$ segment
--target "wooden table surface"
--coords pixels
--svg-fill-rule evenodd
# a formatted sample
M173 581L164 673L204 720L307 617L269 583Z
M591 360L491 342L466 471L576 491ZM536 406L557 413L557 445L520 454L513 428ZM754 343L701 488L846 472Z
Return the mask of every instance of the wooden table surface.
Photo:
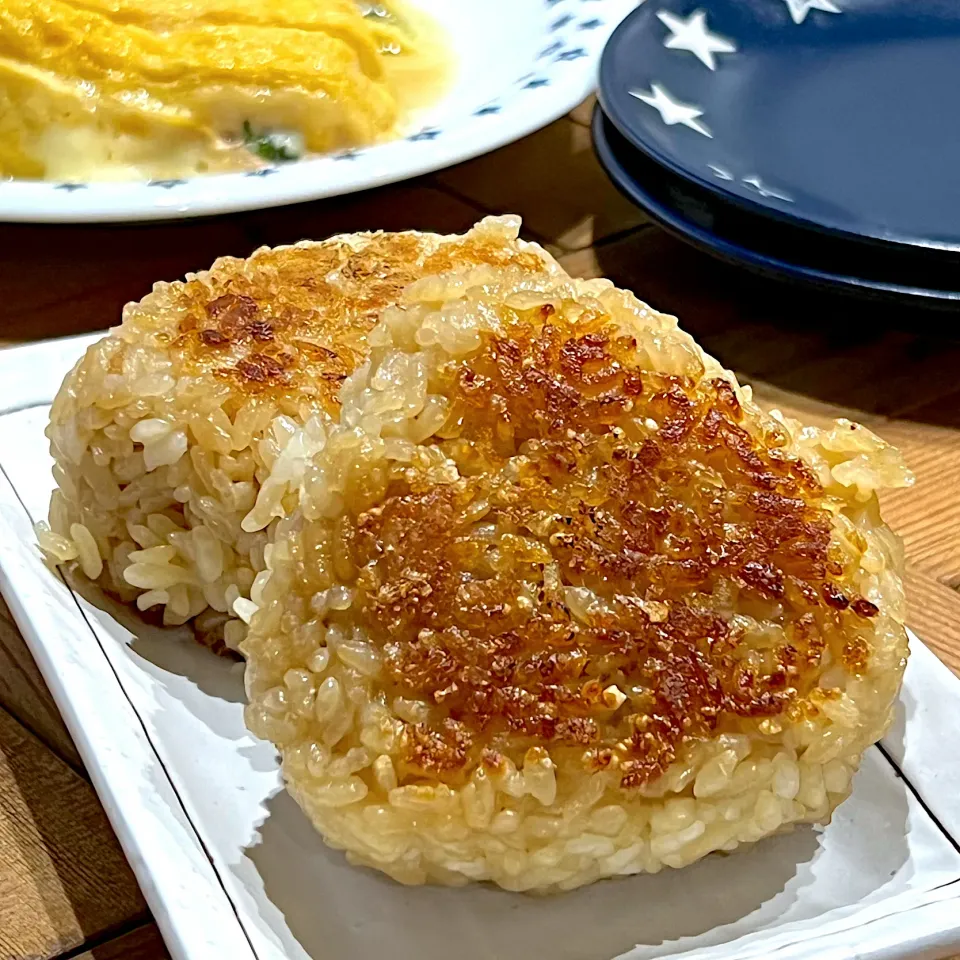
M954 337L958 314L873 306L753 277L694 252L654 226L610 186L590 150L589 102L537 134L495 153L428 178L344 199L189 223L107 227L4 226L0 286L0 342L9 345L104 328L118 322L123 302L144 296L152 282L206 267L220 254L248 255L255 247L363 229L462 231L486 213L518 212L524 219L524 235L548 245L572 275L609 277L661 310L673 312L704 347L754 385L761 400L815 421L841 415L857 418L902 448L918 477L915 489L886 496L886 516L907 542L910 626L960 674L960 337ZM5 606L0 601L0 960L71 958L82 960L156 960L168 956L52 699Z

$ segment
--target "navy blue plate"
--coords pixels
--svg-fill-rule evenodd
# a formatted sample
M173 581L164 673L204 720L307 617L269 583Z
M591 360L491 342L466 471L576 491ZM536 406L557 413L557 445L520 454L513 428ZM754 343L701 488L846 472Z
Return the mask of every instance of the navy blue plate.
M960 86L960 2L956 0L647 0L614 31L600 65L600 98L607 115L630 142L679 175L746 208L838 234L941 251L960 252L960 122L955 104Z
M597 156L614 183L625 195L678 237L724 260L770 276L802 282L856 295L900 300L955 309L960 301L960 270L953 261L943 270L922 251L881 250L870 244L849 241L774 220L731 203L666 170L627 141L597 107L592 127Z

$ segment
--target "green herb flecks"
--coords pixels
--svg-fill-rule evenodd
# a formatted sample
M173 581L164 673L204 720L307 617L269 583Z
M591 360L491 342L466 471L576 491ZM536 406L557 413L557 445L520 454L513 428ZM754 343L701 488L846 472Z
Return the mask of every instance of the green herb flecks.
M255 132L249 121L244 121L243 128L244 145L254 154L264 160L276 163L299 161L305 151L302 138L299 134L286 132Z

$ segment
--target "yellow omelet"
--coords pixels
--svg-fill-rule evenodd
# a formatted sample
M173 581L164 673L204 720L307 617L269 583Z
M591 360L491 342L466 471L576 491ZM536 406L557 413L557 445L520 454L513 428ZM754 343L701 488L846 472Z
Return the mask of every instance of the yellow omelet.
M292 160L303 152L322 153L389 139L403 122L408 108L423 98L423 91L410 91L404 77L437 90L446 71L441 42L426 19L406 12L399 17L378 6L364 12L355 0L1 0L0 5L0 176L85 180L176 176L253 167L267 160Z

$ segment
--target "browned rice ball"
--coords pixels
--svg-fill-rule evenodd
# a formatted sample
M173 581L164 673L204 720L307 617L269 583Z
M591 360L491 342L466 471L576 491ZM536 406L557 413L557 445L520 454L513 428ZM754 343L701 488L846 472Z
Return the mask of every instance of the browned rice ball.
M297 510L279 523L247 641L248 725L280 748L288 787L329 844L405 883L493 881L511 890L565 890L605 877L678 867L804 822L825 822L848 793L862 754L889 726L907 655L899 541L880 520L876 490L910 482L898 454L866 429L844 420L822 431L761 411L744 388L667 318L605 281L584 282L480 266L415 282L369 335L370 357L341 387L339 423L318 434Z
M296 506L305 462L338 409L340 385L366 355L366 335L381 310L422 274L478 264L563 274L540 247L517 240L518 220L488 218L464 236L406 233L357 234L256 252L249 259L225 258L183 282L159 283L143 301L126 306L122 324L89 349L65 381L55 401L48 429L57 488L51 503L48 528L39 530L40 545L57 562L73 561L111 593L146 610L161 611L164 624L180 624L194 618L198 633L210 645L237 648L257 583L265 578L264 552L278 520Z

